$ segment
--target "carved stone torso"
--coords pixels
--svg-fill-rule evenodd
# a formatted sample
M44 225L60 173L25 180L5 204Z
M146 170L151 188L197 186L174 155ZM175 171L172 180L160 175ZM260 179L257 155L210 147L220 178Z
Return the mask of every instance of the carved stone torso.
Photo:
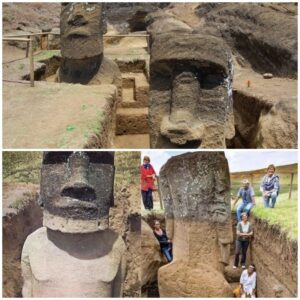
M47 233L47 229L44 227L39 229L28 237L24 246L22 258L23 263L30 267L32 275L32 297L103 297L120 296L117 291L113 295L114 283L119 275L121 269L122 259L122 255L125 249L124 241L118 235L108 230L100 233L94 233L91 237L87 239L85 234L75 238L73 233L71 239L64 239L65 234L54 232L52 236Z

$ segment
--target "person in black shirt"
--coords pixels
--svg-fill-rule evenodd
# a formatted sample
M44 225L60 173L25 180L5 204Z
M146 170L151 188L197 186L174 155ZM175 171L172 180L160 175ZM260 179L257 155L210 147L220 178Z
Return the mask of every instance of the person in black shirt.
M166 258L168 262L171 262L173 260L172 249L172 243L170 239L168 238L165 230L161 229L160 224L160 223L157 219L154 223L154 228L153 232L155 236L159 242L161 250L161 251Z

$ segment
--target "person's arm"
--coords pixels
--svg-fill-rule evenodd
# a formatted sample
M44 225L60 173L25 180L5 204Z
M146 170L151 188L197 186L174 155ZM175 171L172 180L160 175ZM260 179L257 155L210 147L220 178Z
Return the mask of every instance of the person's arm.
M243 283L244 285L244 278L245 274L244 276L244 271L243 271L240 278L240 285L242 295L244 292Z
M242 234L242 235L246 236L250 236L248 237L253 236L253 228L251 224L249 226L249 232L247 233Z
M233 209L240 198L241 196L241 187L238 192L235 200L233 204Z
M274 192L275 190L278 194L279 188L279 176L276 176L274 182Z

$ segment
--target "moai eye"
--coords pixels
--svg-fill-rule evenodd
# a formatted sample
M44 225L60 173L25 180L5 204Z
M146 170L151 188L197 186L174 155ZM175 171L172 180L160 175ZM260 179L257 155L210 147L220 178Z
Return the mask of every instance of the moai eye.
M99 151L99 152L92 151L88 151L84 153L89 157L89 162L91 163L108 164L114 164L114 158L113 153L109 152L103 152Z
M43 164L54 164L67 163L69 156L73 153L71 152L45 152L43 156Z

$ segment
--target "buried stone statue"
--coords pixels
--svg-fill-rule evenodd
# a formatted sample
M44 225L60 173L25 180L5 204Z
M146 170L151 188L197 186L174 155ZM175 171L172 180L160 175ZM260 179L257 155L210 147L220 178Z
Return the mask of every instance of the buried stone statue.
M122 293L122 284L125 272L125 263L124 259L125 245L121 237L109 228L109 210L113 203L114 165L114 157L112 153L106 152L48 152L44 153L41 177L41 203L44 208L43 227L37 230L28 236L23 247L21 264L24 283L22 292L24 297L120 297Z
M160 297L232 297L232 292L229 284L224 277L224 267L229 264L230 246L232 239L230 204L230 184L228 164L224 154L220 152L196 152L173 157L163 166L160 172L160 190L165 206L166 227L169 238L173 240L173 261L169 264L160 268L158 272L158 281Z
M60 67L58 71L58 77L56 81L70 83L93 84L114 84L119 88L121 84L121 74L117 65L112 61L106 58L103 53L103 35L106 31L103 13L103 8L101 3L82 3L63 3L62 8L60 21L61 35L61 51L62 59Z
M196 33L184 23L170 16L161 13L154 13L148 17L148 31L151 37L150 94L150 136L151 148L225 148L225 140L234 137L234 126L232 92L232 66L230 50L221 39L208 34Z

